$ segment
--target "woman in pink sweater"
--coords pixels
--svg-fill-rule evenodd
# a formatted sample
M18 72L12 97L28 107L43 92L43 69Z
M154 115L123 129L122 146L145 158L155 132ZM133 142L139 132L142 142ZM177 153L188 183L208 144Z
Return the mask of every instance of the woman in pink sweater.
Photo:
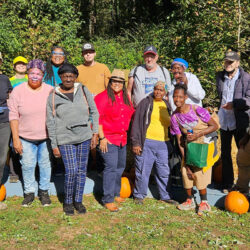
M9 107L9 117L13 140L14 151L20 155L20 161L22 165L22 172L24 184L24 199L21 205L26 207L34 201L36 187L35 180L35 171L36 165L38 162L40 177L38 195L43 207L52 204L48 194L48 190L50 185L51 167L48 144L48 136L46 128L46 105L49 94L53 89L52 86L42 83L45 68L42 60L38 59L28 62L28 81L16 87L12 93L11 93L8 105Z

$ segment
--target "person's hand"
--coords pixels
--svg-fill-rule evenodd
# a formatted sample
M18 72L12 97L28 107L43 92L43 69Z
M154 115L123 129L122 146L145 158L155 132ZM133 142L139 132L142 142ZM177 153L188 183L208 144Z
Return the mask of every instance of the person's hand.
M227 110L232 110L233 108L233 103L231 102L229 102L227 103L223 105L222 104L222 108L226 109Z
M108 152L108 146L106 145L111 144L107 139L108 138L103 138L105 139L100 140L100 146L99 146L102 153L104 153Z
M92 149L96 148L96 146L98 142L98 134L93 134L91 139L91 143L90 148Z
M195 178L194 174L190 168L186 165L185 166L188 178L191 180L195 180Z
M176 75L176 81L178 84L181 83L186 84L187 86L188 82L186 75L183 73L181 74Z
M140 146L133 146L133 149L132 149L135 154L137 155L141 155L142 150Z
M55 157L56 158L60 158L61 156L60 152L58 147L53 149L53 153Z
M15 139L13 139L13 147L16 153L20 154L21 156L23 152L23 148L20 138L19 137Z

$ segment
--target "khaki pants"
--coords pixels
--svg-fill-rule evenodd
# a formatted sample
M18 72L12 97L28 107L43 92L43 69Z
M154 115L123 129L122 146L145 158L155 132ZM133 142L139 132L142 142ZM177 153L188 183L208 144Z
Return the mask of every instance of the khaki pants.
M185 167L182 167L181 169L183 181L183 185L185 189L190 189L194 187L192 186L196 186L198 190L201 190L207 188L207 184L208 185L211 183L212 167L210 168L204 173L202 168L199 168L195 167L195 171L193 171L194 173L195 178L194 180L190 180L187 175L187 172Z

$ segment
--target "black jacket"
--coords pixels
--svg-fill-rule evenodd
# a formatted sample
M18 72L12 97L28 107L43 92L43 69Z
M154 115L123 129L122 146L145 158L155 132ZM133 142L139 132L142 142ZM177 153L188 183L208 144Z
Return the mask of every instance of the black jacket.
M239 129L243 129L247 128L249 124L250 110L250 74L246 73L240 66L239 68L239 78L236 80L234 93L233 100L233 105L236 121L236 128ZM222 99L223 85L223 84L225 80L225 71L222 71L217 73L216 80L217 91L221 102Z
M151 121L151 116L153 108L153 98L152 94L150 95L149 95L141 101L137 107L132 125L131 136L132 145L135 146L140 146L142 149L144 144L147 130L149 125ZM167 101L163 99L166 104L168 108L168 111L170 114L169 109L169 105Z

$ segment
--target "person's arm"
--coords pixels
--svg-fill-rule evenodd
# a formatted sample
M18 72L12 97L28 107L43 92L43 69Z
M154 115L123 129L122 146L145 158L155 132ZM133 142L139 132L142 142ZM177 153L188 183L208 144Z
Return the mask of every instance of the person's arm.
M53 93L51 93L48 98L47 102L46 111L46 123L49 136L51 142L51 146L53 151L54 156L57 158L61 157L61 155L57 144L56 133L56 126L55 117L53 113L53 108L55 108L56 107L52 107L52 97Z
M95 148L97 144L98 136L99 117L99 115L94 99L92 95L89 91L86 86L84 86L84 90L89 107L89 114L92 118L93 125L92 129L93 133L91 141L91 149Z
M167 87L167 91L169 91L171 87L172 83L171 85L171 79L169 71L165 68L163 69L165 74Z
M128 78L128 81L127 90L129 98L131 99L133 86L134 82L134 78L132 76Z
M19 137L19 116L20 116L18 107L19 105L19 95L17 91L15 90L10 94L8 102L9 114L10 127L11 127L13 143L13 147L16 153L18 153L21 155L23 151L22 151L23 149L21 141Z
M184 146L182 142L182 134L177 134L176 136L179 148L183 159L184 159Z
M104 73L104 82L105 90L107 88L109 80L111 76L111 73L108 67L105 65L106 67Z
M99 125L99 136L100 146L99 146L101 151L104 153L108 152L108 146L106 145L111 144L105 136L104 137L103 126L101 125Z
M195 107L194 108L196 113L202 121L207 123L208 127L199 132L200 133L187 134L187 141L190 142L195 140L198 139L198 138L211 133L219 129L217 124L206 109L197 106Z
M248 74L248 78L245 80L248 82L244 83L248 85L247 86L245 93L244 92L242 98L238 99L233 99L232 107L237 111L243 110L247 110L250 109L250 77ZM241 87L244 88L244 86Z
M140 138L139 140L140 132L141 130L139 129L140 125L140 113L141 115L140 108L140 104L139 104L135 113L131 129L131 136L132 148L133 152L137 155L140 155L142 151L142 145L140 145Z
M11 119L10 124L12 135L13 143L13 147L16 153L20 154L21 156L23 152L23 149L21 141L19 137L19 131L18 129L19 125L19 121L17 120L12 120Z
M205 96L205 92L201 85L199 80L196 76L192 74L189 79L187 77L187 84L188 90L187 88L187 93L189 97L193 98L198 101L202 101L203 100Z

